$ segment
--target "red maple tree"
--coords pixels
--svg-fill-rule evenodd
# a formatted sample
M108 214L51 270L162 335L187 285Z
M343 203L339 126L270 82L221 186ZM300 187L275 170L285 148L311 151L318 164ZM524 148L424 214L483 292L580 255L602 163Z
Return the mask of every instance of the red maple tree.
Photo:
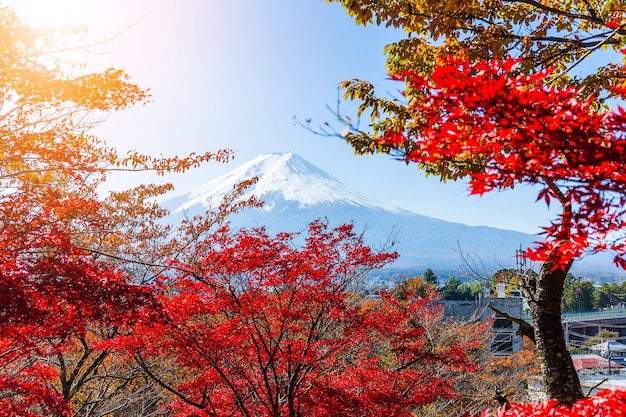
M263 229L242 230L234 234L223 228L194 245L194 249L176 262L170 278L162 281L163 295L160 300L168 320L160 324L148 321L131 335L117 339L116 344L129 350L151 374L147 360L157 357L170 359L173 372L157 379L163 387L177 396L169 406L178 416L411 416L412 407L455 395L452 379L455 372L476 369L467 356L468 351L478 347L479 342L460 343L437 350L428 347L422 324L438 314L425 299L410 304L401 304L388 294L381 294L379 299L364 299L355 286L366 272L396 259L396 253L376 253L363 244L363 237L355 234L350 224L332 228L317 220L311 224L306 237L283 233L271 238Z
M131 151L123 155L87 132L109 113L149 101L148 92L129 81L124 71L111 69L98 73L65 73L61 55L72 47L59 31L33 29L22 23L11 8L0 6L0 33L2 48L0 75L0 259L0 407L3 416L70 415L70 394L63 380L65 363L60 360L71 338L84 337L86 326L93 324L113 328L127 324L137 306L151 303L152 298L140 275L168 253L155 244L166 236L168 228L155 222L165 212L146 200L170 189L168 185L147 185L101 198L97 189L111 171L181 172L210 160L229 160L230 152L208 153L184 157L154 158Z
M541 358L545 385L549 396L567 404L584 395L565 345L560 319L564 279L573 262L585 253L609 250L615 252L614 263L622 268L626 267L626 243L623 238L626 226L626 113L620 108L616 111L598 111L593 95L587 98L572 87L558 88L551 85L551 77L559 77L548 70L527 76L517 69L517 59L477 61L462 57L446 57L437 63L432 73L426 75L408 71L393 76L406 83L405 96L408 104L376 98L372 86L363 82L348 84L347 97L364 100L360 110L371 109L373 119L381 118L373 125L374 133L358 132L347 138L356 147L396 154L402 159L444 179L468 179L470 193L479 195L496 190L509 189L521 183L538 187L537 199L549 203L556 201L561 207L561 213L543 231L544 239L528 250L531 259L541 262L540 273L524 275L522 285L531 308L534 329L520 320L521 330L534 339Z
M546 239L530 252L530 258L539 261L550 260L554 267L565 267L587 250L598 251L610 249L616 252L614 260L617 265L626 268L626 243L614 235L625 228L626 178L624 155L625 151L626 113L620 108L616 111L595 111L594 97L582 98L574 87L558 88L549 85L551 74L549 70L530 75L514 75L516 59L474 62L461 58L447 58L428 77L405 73L397 76L407 82L411 100L407 109L417 123L400 131L389 131L379 139L379 144L404 149L407 162L437 166L468 177L470 194L483 194L490 191L512 188L519 183L540 185L537 199L549 203L555 198L563 207L563 212L551 225L544 228Z

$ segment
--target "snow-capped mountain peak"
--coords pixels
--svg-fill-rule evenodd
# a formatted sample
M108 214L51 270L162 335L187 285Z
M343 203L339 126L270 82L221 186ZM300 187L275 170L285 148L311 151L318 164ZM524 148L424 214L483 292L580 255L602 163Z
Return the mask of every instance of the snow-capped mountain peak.
M296 154L289 152L285 153L262 154L221 176L207 183L165 202L164 206L168 207L172 213L186 211L195 206L209 207L218 205L224 195L232 190L234 185L239 182L254 177L258 177L258 181L246 194L253 194L265 202L264 197L269 197L264 210L271 210L277 199L293 204L297 204L299 208L303 208L331 203L380 209L400 213L401 209L376 201L357 192L347 187L332 175L318 168Z
M384 247L393 237L394 247L402 256L395 266L425 269L430 266L438 271L456 269L460 263L459 247L477 256L483 266L490 265L497 269L507 266L515 265L513 256L520 245L527 246L536 240L536 236L482 226L474 227L427 217L378 202L359 193L342 184L338 179L292 153L278 154L262 154L219 177L185 193L180 194L160 204L171 212L166 221L176 225L182 217L203 214L207 208L217 208L225 194L232 191L236 183L258 176L258 182L247 190L245 197L254 195L264 202L265 207L245 210L228 218L234 228L264 226L271 233L300 231L311 221L317 218L324 218L334 225L351 222L360 230L366 231L367 243L377 248ZM588 268L596 272L605 270L610 261L588 257L574 268Z

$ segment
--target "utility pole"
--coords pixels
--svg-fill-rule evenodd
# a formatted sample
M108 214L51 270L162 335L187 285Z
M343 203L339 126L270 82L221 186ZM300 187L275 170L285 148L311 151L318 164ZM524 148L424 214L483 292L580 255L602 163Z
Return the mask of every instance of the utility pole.
M526 250L522 249L522 245L520 243L520 248L516 250L516 265L519 273L522 274L526 271L527 267L527 254Z
M608 341L606 342L607 360L609 371L609 379L611 376L611 346L610 341Z

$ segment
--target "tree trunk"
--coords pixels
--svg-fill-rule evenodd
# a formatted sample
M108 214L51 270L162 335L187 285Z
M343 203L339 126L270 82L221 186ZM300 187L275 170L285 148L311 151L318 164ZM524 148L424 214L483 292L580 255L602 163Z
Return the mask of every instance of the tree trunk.
M565 342L561 319L561 303L565 278L570 267L552 269L553 263L545 262L541 267L538 275L524 277L525 285L533 322L536 349L540 359L544 388L548 398L555 399L564 404L570 404L583 396L581 385Z

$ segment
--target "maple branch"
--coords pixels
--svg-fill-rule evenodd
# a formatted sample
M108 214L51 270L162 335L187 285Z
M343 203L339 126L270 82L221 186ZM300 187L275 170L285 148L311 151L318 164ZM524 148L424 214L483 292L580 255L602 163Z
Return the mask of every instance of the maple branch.
M211 368L218 373L235 397L237 405L231 414L233 416L238 409L247 417L251 417L250 413L247 408L245 402L248 398L256 393L256 387L252 386L249 392L244 396L236 387L234 382L225 371L218 363L217 352L216 353L216 360L205 352L204 348L195 337L191 336L190 339L197 353L208 362ZM207 400L210 404L213 401L203 393L203 400ZM184 396L176 394L182 399L187 402ZM205 404L202 408L206 408ZM190 401L189 404L193 404Z
M57 356L59 367L59 377L61 384L63 396L66 398L69 398L69 390L67 376L67 370L63 356L60 352Z
M588 389L587 393L585 396L587 397L597 388L604 383L610 380L609 379L608 377L605 377L597 383Z
M487 307L499 315L519 325L516 335L521 336L526 336L531 342L535 343L535 335L533 326L524 320L520 318L514 317L496 308L489 304Z
M566 196L554 181L550 178L542 174L542 178L545 182L548 187L555 195L562 206L561 238L568 241L571 237L570 229L572 220L572 203L571 199Z
M587 10L592 18L599 19L595 9L594 9L589 1L590 0L583 0L583 3L586 5L587 9Z
M569 200L562 191L556 183L550 178L544 175L541 176L541 177L549 188L557 198L562 205L563 206L564 206L569 203Z
M180 398L187 403L196 407L203 410L206 406L203 404L195 402L187 397L183 394L163 381L162 379L157 377L149 368L143 359L141 355L138 353L134 356L135 360L146 374L149 377L160 386L167 391Z
M53 56L56 54L60 54L77 51L83 51L93 55L101 55L109 51L101 52L95 52L92 48L105 45L120 37L128 31L141 23L145 19L142 17L141 19L125 27L106 37L99 40L95 40L88 43L72 46L53 48L39 52L37 55L35 53L23 55L28 58L35 58L48 55L49 56ZM54 58L58 60L55 56Z
M70 392L70 398L74 397L82 387L88 379L89 375L93 373L99 367L109 354L109 351L103 351L95 358L89 366L82 374L76 382ZM75 369L71 377L71 381L74 381L77 376L78 376L78 372L84 363L83 360Z
M344 129L340 132L336 131L327 121L323 125L327 127L320 126L318 130L312 127L311 126L311 119L307 118L304 123L295 116L293 118L293 124L298 126L318 136L331 137L338 137L345 139L350 131L359 131L360 118L357 118L356 124L352 122L350 117L341 114L340 110L341 104L341 86L337 86L337 95L336 110L334 110L327 104L325 105L329 112L336 117L336 120L344 124Z
M0 174L0 180L5 179L15 178L23 175L30 174L38 174L42 173L62 171L79 172L96 172L96 169L84 168L77 168L67 166L69 167L55 167L36 169L22 170L15 172L4 174Z
M602 40L592 41L592 39L605 36L608 32L599 33L580 39L555 36L541 36L519 35L512 33L500 33L499 37L507 39L523 40L526 39L535 42L551 42L563 44L574 45L583 48L593 48L592 51L604 44L619 44L618 40L612 38L612 33L618 31L614 29L611 34ZM465 26L460 29L477 33L482 33L475 28L467 26Z
M147 166L143 167L116 168L106 167L93 168L85 167L57 166L46 168L23 170L5 174L0 174L0 179L5 179L14 178L28 174L37 174L41 173L62 171L95 173L98 172L133 172L137 173L139 172L174 171L176 167L175 165L169 165L164 167Z
M595 50L604 44L619 44L619 41L615 39L612 39L612 34L608 36L601 41L592 41L590 40L604 35L608 32L603 32L605 33L598 34L582 39L574 39L559 37L552 36L534 37L529 37L530 40L537 41L548 41L560 43L571 44L578 46L582 48L591 48L589 53ZM519 36L514 36L517 38L522 39L525 37Z
M194 271L177 266L173 265L167 265L159 263L155 263L142 261L135 259L129 259L124 257L101 251L94 249L87 248L83 247L78 248L82 250L89 253L106 257L111 259L129 264L141 265L142 266L161 269L158 273L153 274L153 275L148 281L153 279L165 271L169 269L193 275L196 276Z
M67 382L69 382L67 396L67 400L73 396L70 389L73 382L76 378L80 370L83 366L93 351L88 345L84 337L78 337L79 341L80 341L83 348L83 353L78 361L74 366L74 368L69 377ZM63 357L61 353L58 354L60 363L64 363ZM66 367L62 366L62 370ZM64 390L65 392L65 385Z
M556 81L570 71L579 64L585 59L594 51L601 47L602 45L611 43L612 44L620 43L618 39L614 39L615 35L619 32L621 28L619 26L610 32L611 33L604 39L596 44L588 50L584 51L583 55L554 79L550 81L550 83Z
M577 13L568 12L554 7L539 3L538 1L532 0L504 0L505 2L517 4L525 4L534 7L539 10L561 16L573 18L574 19L587 20L594 23L601 24L605 23L603 20L596 17Z

